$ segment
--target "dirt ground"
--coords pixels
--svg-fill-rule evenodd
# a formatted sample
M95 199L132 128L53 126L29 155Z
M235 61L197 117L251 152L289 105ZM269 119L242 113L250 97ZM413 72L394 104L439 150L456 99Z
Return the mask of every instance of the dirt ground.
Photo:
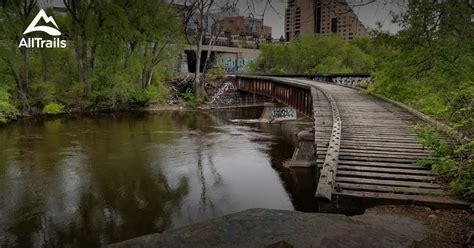
M366 210L369 212L379 214L384 214L410 217L423 223L435 232L429 236L430 237L419 242L417 242L411 247L432 248L465 247L474 248L474 212L471 210L460 210L456 209L452 210L433 210L429 208L416 206L379 206Z

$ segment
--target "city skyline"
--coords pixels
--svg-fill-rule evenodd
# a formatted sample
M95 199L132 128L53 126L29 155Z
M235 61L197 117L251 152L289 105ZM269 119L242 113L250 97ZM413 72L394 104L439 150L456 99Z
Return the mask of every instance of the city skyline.
M351 2L350 6L352 7L354 12L362 23L368 30L376 28L376 23L379 22L382 24L382 30L395 33L400 29L398 25L391 23L391 12L395 13L399 13L406 8L403 4L403 1L390 1L378 0L365 4L366 0L350 0ZM237 6L242 16L260 18L264 17L264 25L272 27L272 36L277 39L285 35L284 29L285 25L285 10L287 7L287 0L268 1L266 0L241 0L243 1L238 1ZM63 1L61 0L40 0L40 4L49 3L59 7ZM270 5L266 4L271 1Z
M398 25L391 22L391 12L396 13L400 13L406 8L401 1L386 1L380 0L376 1L372 1L372 3L364 4L364 0L353 1L350 5L357 16L362 23L368 30L376 28L377 21L382 24L382 30L391 32L392 33L396 33L400 29ZM253 5L249 7L246 0L244 1L239 1L237 7L240 9L241 15L246 16L250 14L261 18L264 13L264 21L265 25L271 26L274 39L275 38L280 38L280 36L285 36L284 28L285 26L285 10L287 7L287 0L271 1L271 6L264 12L267 1L255 1Z

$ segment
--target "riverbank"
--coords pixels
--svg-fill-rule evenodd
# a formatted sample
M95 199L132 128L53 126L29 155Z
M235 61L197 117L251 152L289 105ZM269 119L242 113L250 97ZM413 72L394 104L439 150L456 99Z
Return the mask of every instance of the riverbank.
M262 209L252 209L214 219L209 221L165 232L161 234L153 234L111 245L110 247L221 247L428 247L472 247L474 240L473 236L474 222L472 211L468 210L438 210L432 211L431 209L411 206L381 206L370 209L363 215L348 217L343 215Z

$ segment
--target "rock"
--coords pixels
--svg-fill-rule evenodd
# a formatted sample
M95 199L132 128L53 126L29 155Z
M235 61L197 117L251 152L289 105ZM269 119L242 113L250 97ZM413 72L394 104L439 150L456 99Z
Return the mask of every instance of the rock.
M168 231L161 234L153 234L111 245L110 247L237 247L408 247L419 241L426 239L430 233L427 227L420 222L403 216L384 215L368 213L363 215L351 217L337 214L307 213L292 211L257 209L252 209L211 220L206 222Z

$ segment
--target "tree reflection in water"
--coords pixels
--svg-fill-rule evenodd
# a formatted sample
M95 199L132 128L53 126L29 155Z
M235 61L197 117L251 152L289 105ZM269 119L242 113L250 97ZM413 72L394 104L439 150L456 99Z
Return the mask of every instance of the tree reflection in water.
M259 126L237 126L229 124L228 119L258 117L262 109L248 109L232 111L217 111L205 114L197 112L165 112L154 115L139 114L135 115L123 114L45 119L36 119L13 124L0 129L0 237L0 246L63 246L67 245L92 247L157 232L250 208L261 207L283 209L294 209L277 171L282 162L290 157L294 146L287 140L275 137L270 129L263 132Z

